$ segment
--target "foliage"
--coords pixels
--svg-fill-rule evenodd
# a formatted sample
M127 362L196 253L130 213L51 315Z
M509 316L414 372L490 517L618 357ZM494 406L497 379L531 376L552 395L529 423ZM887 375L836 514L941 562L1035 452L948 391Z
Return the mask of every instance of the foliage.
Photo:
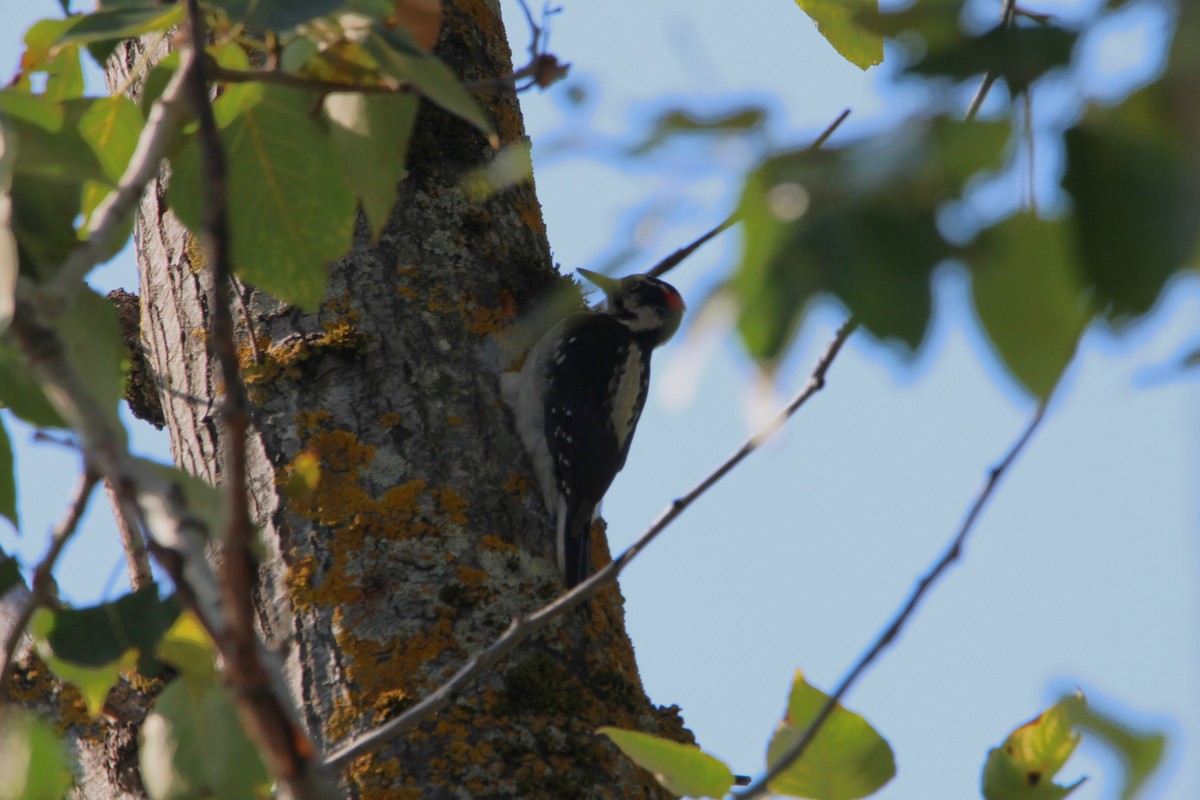
M1179 95L1170 75L1111 108L1093 103L1062 131L1064 212L1051 218L1029 208L976 226L947 224L946 209L968 202L979 181L1007 169L1021 144L1014 110L980 121L929 109L898 130L831 148L773 151L748 175L739 204L745 247L727 286L739 304L737 332L751 355L767 368L779 362L814 301L833 296L874 335L911 353L921 348L931 317L931 277L942 264L958 263L969 272L979 322L1015 379L1037 398L1049 398L1089 324L1125 325L1150 311L1170 278L1194 266L1200 232L1200 171L1194 115L1178 114ZM202 4L215 37L205 64L222 88L214 109L230 170L231 252L238 277L304 309L317 308L326 291L326 265L349 249L360 208L374 238L385 228L402 178L420 97L475 128L481 146L499 144L481 107L445 64L429 53L440 18L398 25L401 4L383 0L208 0ZM152 122L180 59L172 55L148 70L140 106L125 97L85 97L80 58L104 58L125 36L165 37L183 18L184 7L145 0L106 0L95 11L39 22L26 33L21 72L0 94L0 334L10 325L18 299L38 306L93 404L83 411L62 402L31 367L34 358L10 337L0 339L0 404L36 427L82 429L82 417L92 413L117 432L125 355L113 308L63 267L89 243L103 209L118 194L148 139L164 136L171 174L170 208L195 234L202 225L200 148L194 123L159 132ZM164 660L179 674L158 696L139 737L144 782L154 798L269 796L270 779L214 666L214 650L202 623L151 588L89 608L40 608L30 627L39 655L62 680L78 685L93 716L120 678L159 676ZM1003 82L1012 96L1034 92L1047 75L1072 68L1074 46L1084 32L1055 24L1004 23L979 34L961 30L956 1L924 0L900 12L880 15L875 2L796 1L838 52L863 69L882 61L885 39L907 43L906 75L938 85L980 78ZM781 767L771 792L822 799L868 797L897 772L891 746L864 718L835 704L799 760L779 763L830 700L796 673L785 715L768 746L767 767ZM1063 798L1079 785L1057 786L1053 780L1086 731L1114 747L1128 766L1124 796L1131 797L1160 760L1163 738L1136 733L1068 698L1014 732L986 758L982 789L989 800ZM0 728L0 798L58 797L71 781L57 731L29 715L13 715ZM729 766L695 748L632 731L601 730L676 795L720 797L731 791ZM756 108L708 118L664 114L643 153L682 135L761 135L765 118ZM487 198L531 177L530 148L517 141L463 181L468 200ZM223 531L223 500L177 471L133 462L193 509L197 527ZM0 423L0 514L16 526L15 471L7 429ZM17 563L0 553L0 593L18 582ZM133 226L126 217L98 257L112 257ZM244 34L247 28L266 33L272 46ZM269 57L279 62L270 72L253 67Z

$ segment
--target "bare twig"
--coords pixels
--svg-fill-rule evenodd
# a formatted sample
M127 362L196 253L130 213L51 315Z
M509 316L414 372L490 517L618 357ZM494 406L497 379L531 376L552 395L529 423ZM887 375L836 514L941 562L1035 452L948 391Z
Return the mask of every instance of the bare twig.
M749 800L769 793L769 784L803 755L837 705L862 673L897 637L926 593L930 590L939 578L960 556L964 543L998 484L1038 429L1045 415L1048 401L1042 401L1022 433L997 466L991 469L959 529L944 553L927 574L923 576L900 610L867 651L846 675L801 736L770 768L765 774L743 792L736 794L737 800Z
M659 262L645 274L656 277L660 276L671 270L706 243L738 222L739 218L736 212L691 243L677 250ZM838 115L806 149L809 152L819 150L851 113L851 109L847 108Z
M229 506L229 521L221 539L219 583L224 616L216 641L225 661L224 677L230 686L242 720L274 778L295 798L314 794L309 767L311 748L295 724L283 700L273 691L271 677L260 658L252 596L258 571L253 552L254 529L249 510L246 447L249 422L245 396L239 373L230 298L233 285L227 205L227 170L225 156L209 95L205 64L202 59L186 78L185 87L199 125L204 213L201 239L207 263L212 272L210 339L225 393L219 414L222 422L222 475ZM187 0L191 50L199 55L206 45L204 19L197 0Z
M8 633L0 659L0 695L6 692L14 659L22 637L36 610L48 602L54 585L53 570L63 550L76 531L98 479L92 471L86 470L80 477L74 494L65 516L54 529L48 550L36 567L31 580L29 597Z
M180 124L184 108L182 86L184 77L188 72L190 54L184 53L183 61L150 111L131 158L117 185L95 210L89 229L88 239L71 251L60 267L51 286L47 303L63 308L81 287L86 274L114 252L118 237L123 235L128 221L150 181L158 176L160 162Z
M325 764L341 769L354 759L369 753L396 737L408 732L448 705L474 678L493 666L505 655L522 642L594 595L602 588L615 582L620 573L671 523L701 496L753 452L812 396L824 388L826 374L846 340L857 327L856 321L848 320L839 329L819 359L804 387L768 426L747 441L731 456L684 496L673 501L642 536L607 565L565 594L527 616L514 620L499 638L485 649L473 655L452 677L424 699L397 717L341 746L328 756Z
M111 505L125 556L131 588L135 591L150 585L153 581L146 545L139 522L135 503L132 498L124 495L117 491L109 480L104 480L105 492Z
M997 73L989 71L984 77L974 96L966 114L966 121L973 121L978 113L991 88L999 76ZM1004 0L1003 16L1001 24L1006 27L1011 26L1017 11L1016 0Z

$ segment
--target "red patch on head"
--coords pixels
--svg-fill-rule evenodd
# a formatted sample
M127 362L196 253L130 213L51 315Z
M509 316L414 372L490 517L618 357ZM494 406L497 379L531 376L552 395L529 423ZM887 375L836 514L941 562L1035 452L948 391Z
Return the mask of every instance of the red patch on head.
M670 288L665 288L664 293L667 305L670 310L677 311L682 311L685 307L681 296L674 290Z

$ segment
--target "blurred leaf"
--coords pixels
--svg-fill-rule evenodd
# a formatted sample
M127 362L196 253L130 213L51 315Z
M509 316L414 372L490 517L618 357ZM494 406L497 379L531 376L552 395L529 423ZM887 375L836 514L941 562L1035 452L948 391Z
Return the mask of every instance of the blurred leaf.
M653 774L658 783L676 796L723 798L733 785L734 777L728 766L718 759L705 753L698 746L685 744L639 732L610 727L600 727L597 732L609 737L627 757Z
M96 99L80 121L80 132L96 155L108 179L108 184L92 181L85 184L82 208L84 218L83 229L87 229L92 214L120 179L135 151L143 120L139 108L123 93ZM133 226L132 217L128 223L128 232L119 238L117 248L123 247Z
M47 77L44 95L55 100L60 100L83 96L84 85L78 44L58 45L59 37L75 23L75 19L42 19L30 27L24 36L25 50L21 58L21 75L26 76L33 73L45 73Z
M920 0L900 11L891 10L887 13L881 13L876 9L861 9L855 12L855 20L860 27L884 37L896 39L903 44L911 34L919 35L925 49L941 49L949 43L961 39L963 35L958 21L964 0Z
M378 23L372 25L364 48L373 56L382 72L398 81L410 83L427 99L471 124L487 135L493 146L498 146L498 141L482 109L449 68L435 57L424 53L403 29L390 29Z
M843 58L863 70L883 62L883 37L857 24L856 14L862 11L878 11L878 0L796 0L797 5L813 20L821 34Z
M21 58L21 70L28 72L44 71L46 62L53 58L55 47L63 33L78 20L69 18L50 18L37 21L25 33L23 39L25 50Z
M5 343L0 340L0 404L8 407L16 416L37 427L66 427L65 423L47 399L40 386L25 366L20 354Z
M59 319L56 327L62 339L69 360L90 391L99 408L106 414L115 431L123 434L125 429L119 418L119 405L124 395L125 352L115 307L105 298L87 287L79 293L70 307Z
M324 108L330 123L330 143L343 173L360 200L371 229L373 239L377 239L387 222L397 198L397 187L405 173L405 162L418 104L417 97L409 95L376 95L357 93L333 93L325 97Z
M1074 710L1074 723L1085 732L1102 740L1122 762L1125 771L1123 785L1120 792L1121 800L1132 800L1161 763L1166 744L1166 737L1159 733L1141 733L1131 729L1118 720L1098 712L1086 705L1080 704Z
M33 280L44 280L53 276L63 259L79 243L73 220L80 212L81 187L77 184L65 183L38 175L14 174L12 178L12 228L18 247L19 273Z
M468 172L463 178L462 184L468 199L472 202L479 203L513 186L531 181L533 177L532 150L530 141L522 139L507 145L495 154L489 162Z
M21 574L19 561L14 557L2 554L0 554L0 596L2 596L15 586L24 582Z
M159 599L157 586L151 585L113 601L85 608L45 610L36 636L50 651L55 658L80 666L100 666L115 663L132 648L153 655L161 637L174 623L181 611L173 598Z
M101 712L109 691L117 684L122 670L132 668L137 658L136 653L130 652L111 662L95 666L79 664L57 657L52 649L45 644L45 636L54 624L54 612L44 608L36 610L28 628L35 641L38 655L58 678L79 688L89 715L95 717Z
M312 98L308 93L270 86L262 88L262 101L243 109L221 132L229 167L227 196L233 265L241 277L260 288L306 309L316 309L324 294L327 274L326 263L345 254L352 240L356 206L325 132L311 114ZM191 140L174 163L169 196L170 206L194 234L202 227L202 200L199 143Z
M769 785L771 792L816 800L852 800L873 794L890 781L896 773L894 755L888 742L862 717L838 704L825 722L804 754ZM775 731L768 748L767 761L772 767L805 732L830 697L807 683L801 671L797 670L788 703L787 713Z
M16 530L20 530L19 520L17 510L17 499L15 477L15 467L11 441L1 418L0 420L0 515L8 519ZM0 596L9 588L4 585L4 580L0 576Z
M763 130L767 116L766 111L758 107L746 107L707 116L694 114L685 110L670 110L660 115L656 120L652 131L646 140L635 147L631 154L637 156L644 155L677 135L710 134L714 135L751 133Z
M200 624L195 614L190 610L182 612L172 626L164 634L158 644L157 656L177 669L185 679L212 682L216 675L214 662L215 646L211 639Z
M183 679L171 682L162 692L142 726L139 738L139 762L143 783L153 800L201 800L205 798L236 798L247 800L270 797L271 782L255 745L248 739L228 691L216 682Z
M0 800L61 800L73 785L63 742L53 727L11 703L0 709Z
M934 266L954 252L937 231L936 214L941 204L958 195L971 175L998 165L1010 132L1006 123L965 123L939 118L910 124L888 137L886 142L813 152L805 150L781 154L765 161L750 178L740 204L746 250L732 285L741 303L739 331L753 357L770 364L782 356L812 299L825 293L837 297L876 337L895 339L911 350L921 343L928 325L932 303L929 282Z
M165 30L181 23L186 15L186 8L181 4L162 5L147 3L143 5L125 5L97 10L88 14L76 15L75 22L59 37L59 43L74 42L92 43L133 38L149 32Z
M225 12L231 21L241 23L247 27L257 31L287 32L318 17L324 16L340 9L345 5L345 0L206 0L205 4L211 8L218 8Z
M987 335L1013 376L1040 400L1048 397L1074 354L1080 337L1090 319L1089 294L1085 292L1070 234L1062 223L1042 220L1027 214L1019 214L984 232L970 249L974 306Z
M1035 80L1051 70L1068 65L1078 33L1053 26L1022 27L1000 25L978 37L960 37L953 42L932 46L923 58L906 68L907 72L930 76L941 76L962 80L988 72L1004 78L1012 94L1022 94Z
M1080 734L1074 727L1078 715L1086 705L1082 695L1064 699L1009 734L1003 745L990 751L983 771L982 792L986 800L1060 800L1073 792L1087 778L1082 778L1067 787L1055 784L1053 779L1074 751L1080 740Z
M13 165L12 145L3 118L0 118L0 336L7 329L14 310L16 285L18 274L18 249L12 226L11 172Z
M135 462L140 468L148 470L158 478L169 484L190 513L206 528L209 536L214 540L220 540L228 526L228 499L225 492L190 474L174 466L161 464L147 459L136 458Z
M1074 219L1086 281L1096 289L1098 303L1118 324L1150 311L1170 276L1195 261L1200 225L1200 169L1183 155L1186 138L1174 132L1174 119L1153 87L1130 97L1116 109L1091 108L1083 120L1065 133L1067 164L1062 185L1074 200Z
M16 139L15 146L16 156L11 165L15 175L33 175L51 178L71 184L79 184L88 179L104 180L105 175L101 165L79 131L78 122L91 105L91 100L81 98L60 103L39 95L32 95L10 89L0 90L0 113L4 116L8 134Z

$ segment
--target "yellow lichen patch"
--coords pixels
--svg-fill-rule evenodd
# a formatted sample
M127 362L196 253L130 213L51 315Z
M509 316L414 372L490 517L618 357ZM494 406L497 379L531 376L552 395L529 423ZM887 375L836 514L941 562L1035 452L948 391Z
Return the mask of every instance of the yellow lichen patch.
M403 786L396 786L402 772L402 765L397 757L383 759L373 754L360 757L352 762L346 772L348 779L358 787L358 796L381 800L420 800L422 793L410 777Z
M465 498L449 486L434 491L438 503L438 507L445 519L456 525L466 525L469 521L466 513L467 503Z
M269 383L281 377L296 379L302 377L301 366L307 361L323 353L357 351L364 349L368 343L368 337L355 327L358 316L357 311L348 311L335 319L321 323L326 333L316 336L294 337L284 342L272 344L267 340L260 340L257 359L252 348L244 348L239 353L244 382L250 387L259 384Z
M506 479L503 485L504 491L516 499L520 501L531 487L531 481L523 475L516 473L511 473Z
M480 545L486 549L495 552L507 554L513 554L519 552L519 548L496 535L492 534L488 534L481 538Z
M462 425L464 420L460 417L452 415L448 415L446 420L449 425L453 427L458 427Z
M488 575L484 571L463 565L459 565L456 570L458 580L465 586L469 588L476 589L480 587L486 582Z
M389 428L400 425L403 419L402 415L398 412L394 411L390 411L383 414L378 417L377 421L380 427Z
M314 556L307 556L291 564L288 568L285 580L293 606L299 612L313 607L316 601L315 581L317 562Z
M198 274L203 270L207 263L203 250L197 237L189 234L186 238L184 246L184 252L189 264L190 270L193 274Z
M540 235L545 236L545 225L541 208L535 193L531 190L517 192L513 202L523 224L530 230Z

